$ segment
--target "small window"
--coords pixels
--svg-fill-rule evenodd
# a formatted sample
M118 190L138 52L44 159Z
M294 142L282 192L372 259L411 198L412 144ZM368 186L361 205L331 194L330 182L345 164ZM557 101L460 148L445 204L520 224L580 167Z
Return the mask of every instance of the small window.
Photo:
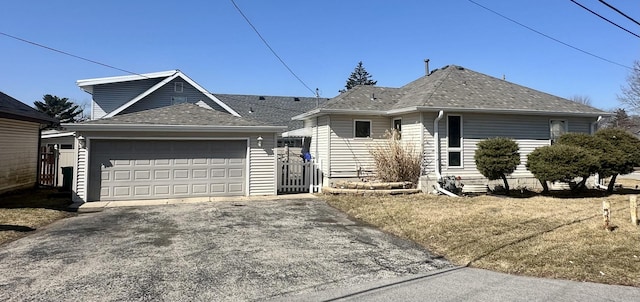
M558 138L567 132L567 122L563 120L550 120L550 136L551 144L555 143Z
M463 156L462 141L463 136L462 127L462 116L451 115L447 117L447 136L448 158L448 167L457 167L459 168L463 166L462 160Z
M461 152L459 151L453 151L448 153L448 166L451 167L458 167L462 166L461 157Z
M73 149L73 145L71 144L61 144L60 147L60 149Z
M354 124L355 131L354 136L357 138L367 138L371 136L371 121L368 121L356 120Z
M174 85L174 92L178 93L182 93L183 91L183 83L181 82L175 82Z

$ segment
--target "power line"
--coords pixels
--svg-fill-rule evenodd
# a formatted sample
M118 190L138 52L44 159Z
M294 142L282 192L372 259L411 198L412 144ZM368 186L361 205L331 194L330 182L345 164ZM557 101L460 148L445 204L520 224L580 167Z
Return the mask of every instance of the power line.
M482 8L516 24L527 29L547 38L575 50L596 58L621 67L631 70L634 68L625 65L605 58L571 45L541 32L519 22L493 10L476 2L472 0L466 0Z
M262 41L272 53L283 65L300 83L310 91L315 94L315 91L310 88L284 61L275 51L269 44L266 40L259 32L257 29L251 22L248 18L237 5L234 0L230 0L236 9L250 26Z
M618 9L613 6L602 0L600 0L598 1L612 9L620 14L638 25L640 25L640 22L637 21L624 13Z
M130 71L110 65L93 60L83 57L67 52L60 50L38 43L25 39L15 36L2 32L0 32L0 35L2 35L19 41L39 47L68 56L102 66L120 71L130 74L141 76L145 78L149 78L139 73Z
M570 1L584 9L595 15L613 25L639 38L640 38L640 35L637 34L619 25L597 13L581 4L574 0L570 0Z

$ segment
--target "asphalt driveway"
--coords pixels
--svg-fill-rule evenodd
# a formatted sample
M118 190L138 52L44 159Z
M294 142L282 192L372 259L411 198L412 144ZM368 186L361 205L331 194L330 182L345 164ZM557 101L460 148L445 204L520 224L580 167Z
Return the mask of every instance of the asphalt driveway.
M84 214L60 221L32 235L0 247L0 300L19 301L227 301L260 300L303 294L335 288L341 288L378 280L423 273L451 266L448 262L413 244L354 221L317 199L296 200L221 202L143 207L108 208L101 212Z

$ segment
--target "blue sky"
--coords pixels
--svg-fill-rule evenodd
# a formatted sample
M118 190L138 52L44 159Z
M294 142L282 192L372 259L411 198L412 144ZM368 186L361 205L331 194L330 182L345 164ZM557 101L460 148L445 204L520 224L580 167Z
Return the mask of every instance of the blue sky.
M334 97L360 60L380 86L399 87L423 75L425 58L429 58L432 69L451 64L459 65L499 78L503 76L509 81L566 98L576 95L589 96L596 107L608 110L620 106L615 98L629 73L628 69L597 59L552 41L491 13L466 0L434 1L355 1L235 0L237 4L280 56L312 90L319 88L322 97ZM179 69L208 90L217 93L299 96L313 96L312 92L298 82L270 52L229 1L44 1L23 0L3 2L3 16L0 20L0 31L133 72L142 73ZM479 3L564 42L629 67L640 58L640 39L609 24L567 0L473 0ZM124 72L93 64L8 38L0 35L0 69L2 73L0 90L29 104L47 94L54 94L80 103L90 101L91 96L78 88L74 82L80 79L124 75ZM640 27L595 0L576 0L639 35ZM640 21L640 4L627 0L606 0L635 19Z

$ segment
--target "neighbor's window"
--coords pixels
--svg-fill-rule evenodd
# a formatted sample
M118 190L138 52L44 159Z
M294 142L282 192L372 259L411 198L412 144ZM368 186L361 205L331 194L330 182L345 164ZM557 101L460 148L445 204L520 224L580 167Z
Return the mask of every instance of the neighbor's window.
M181 82L175 82L174 85L174 92L181 93L183 92L183 83Z
M354 120L354 137L359 138L367 138L371 136L371 121L356 120L355 122Z
M564 120L550 120L550 136L551 144L554 144L559 137L567 132L567 122Z
M447 118L447 131L448 137L447 141L448 151L448 167L462 167L462 116L449 115Z

